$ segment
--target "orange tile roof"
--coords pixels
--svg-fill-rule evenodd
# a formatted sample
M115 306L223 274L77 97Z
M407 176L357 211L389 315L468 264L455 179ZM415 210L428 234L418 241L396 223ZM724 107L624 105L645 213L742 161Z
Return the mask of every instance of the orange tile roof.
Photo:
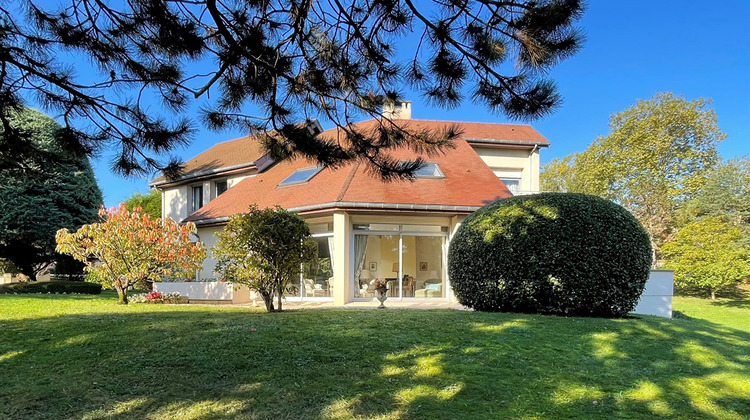
M438 129L453 124L458 125L462 132L462 137L471 143L471 139L515 141L521 143L548 145L549 141L532 127L524 124L508 124L488 123L466 122L456 122L425 120L394 120L399 124L404 122L416 128Z
M450 149L436 156L424 157L425 161L437 163L446 178L440 179L419 178L414 181L402 181L386 182L366 172L366 163L349 163L337 169L324 169L306 183L281 187L277 185L298 169L314 166L313 162L303 159L281 162L254 176L247 178L188 217L189 221L208 221L223 218L246 211L253 202L262 208L277 205L302 212L323 209L361 207L365 204L371 204L379 208L405 209L413 206L438 210L442 207L465 207L464 212L471 212L469 208L478 207L498 199L511 196L510 192L472 148L466 139L502 140L541 145L549 144L545 138L528 125L517 125L416 120L399 120L413 129L439 129L458 124L462 137L454 141L455 149ZM414 159L417 155L410 151L401 149L388 152L396 159ZM376 121L370 120L356 125L363 130L374 127ZM338 130L326 130L323 135L335 138ZM217 146L198 156L205 155Z
M243 164L250 164L256 162L263 157L266 153L257 137L258 136L245 136L245 137L218 143L183 164L184 172L183 177L188 178L208 172ZM164 175L152 181L151 185L163 183L165 179Z

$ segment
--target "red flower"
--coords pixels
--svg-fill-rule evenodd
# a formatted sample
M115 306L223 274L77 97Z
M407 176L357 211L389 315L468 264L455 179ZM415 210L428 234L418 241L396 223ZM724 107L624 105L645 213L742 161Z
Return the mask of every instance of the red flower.
M162 297L161 293L157 292L151 292L145 295L146 300L157 300L162 299Z

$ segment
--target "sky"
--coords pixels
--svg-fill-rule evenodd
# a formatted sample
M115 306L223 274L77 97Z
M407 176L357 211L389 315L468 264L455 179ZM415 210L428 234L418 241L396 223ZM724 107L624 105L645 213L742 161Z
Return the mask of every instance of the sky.
M583 17L578 25L586 35L586 41L579 52L550 71L549 77L556 81L564 103L552 114L528 123L551 141L551 146L540 153L542 163L583 150L598 136L607 134L610 115L623 110L640 99L648 99L658 92L672 92L688 99L711 98L721 129L728 137L717 147L721 156L726 159L750 153L750 4L745 0L723 0L711 2L684 0L611 1L591 0ZM106 152L91 161L107 206L114 206L136 192L148 192L148 178L126 179L110 173L109 164L112 157ZM491 113L468 99L457 109L448 110L427 106L422 97L409 97L413 102L412 118L441 120L508 123L518 122ZM241 133L217 133L202 129L197 134L193 143L175 154L186 160L207 149L215 143L239 137Z

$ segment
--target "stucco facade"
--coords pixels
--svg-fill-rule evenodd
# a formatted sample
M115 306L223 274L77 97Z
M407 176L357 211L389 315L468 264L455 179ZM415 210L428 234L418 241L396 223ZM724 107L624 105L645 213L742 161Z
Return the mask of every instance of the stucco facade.
M160 189L162 196L162 215L177 221L181 221L188 217L188 215L194 211L190 207L194 201L192 196L194 187L201 187L202 193L201 207L207 204L218 196L217 191L217 182L227 182L227 187L232 188L244 179L254 176L256 172L237 175L212 178L183 183L175 185L165 186Z
M316 263L287 289L287 299L331 300L336 304L373 299L372 283L377 279L389 284L389 297L395 299L453 299L447 271L447 253L451 239L466 216L488 202L510 196L539 191L539 149L548 146L547 140L529 126L408 120L416 128L438 129L449 124L460 124L465 136L455 141L456 148L443 155L426 157L427 161L436 168L440 176L429 176L405 183L385 183L372 177L360 163L352 163L336 169L320 169L304 182L288 186L282 185L286 178L315 164L305 161L271 162L263 151L254 149L245 138L218 145L190 161L191 167L184 177L176 181L158 180L151 184L162 191L162 214L179 222L192 221L198 226L198 238L210 251L197 277L204 279L218 279L210 249L216 244L216 236L231 215L245 211L252 203L264 208L279 205L301 215L309 224L318 248ZM233 153L234 147L242 147L247 163L223 155ZM400 151L394 157L398 159L413 159L412 152ZM228 189L222 194L218 194L217 185L225 183ZM194 187L199 187L200 201L194 200Z
M487 166L501 179L512 179L516 177L521 181L517 193L529 193L538 192L540 187L539 174L540 170L539 155L539 148L534 148L492 147L473 145L474 149Z

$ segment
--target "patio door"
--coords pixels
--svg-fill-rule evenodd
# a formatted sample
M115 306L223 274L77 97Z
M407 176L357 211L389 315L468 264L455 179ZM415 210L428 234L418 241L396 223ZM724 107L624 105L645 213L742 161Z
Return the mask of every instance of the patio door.
M446 296L445 270L447 231L447 227L438 226L369 224L371 225L355 225L352 286L354 298L366 298L371 299L375 296L374 283L378 280L388 285L388 296L392 298L441 298Z

